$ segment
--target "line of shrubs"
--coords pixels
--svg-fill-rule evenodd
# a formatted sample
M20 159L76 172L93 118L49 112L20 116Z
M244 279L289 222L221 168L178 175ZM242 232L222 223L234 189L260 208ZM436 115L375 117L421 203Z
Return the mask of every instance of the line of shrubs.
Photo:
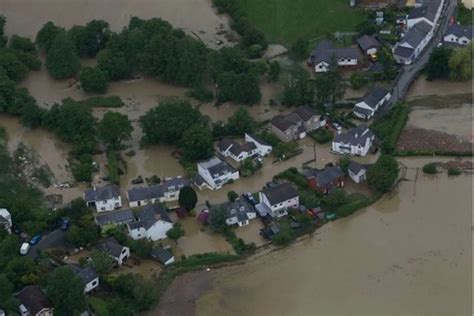
M393 153L397 156L403 157L420 156L441 156L462 157L472 157L474 153L473 151L463 152L456 152L440 150L398 150Z
M395 151L397 142L400 135L402 131L408 120L409 108L405 103L400 103L392 109L390 114L380 119L374 123L371 127L372 129L382 142L382 152L386 154L391 154Z

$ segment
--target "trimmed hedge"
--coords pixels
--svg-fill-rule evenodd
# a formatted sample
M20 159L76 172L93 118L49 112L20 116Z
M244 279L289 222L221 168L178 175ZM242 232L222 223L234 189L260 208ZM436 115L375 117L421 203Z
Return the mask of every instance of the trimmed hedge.
M429 164L425 164L422 169L423 173L430 174L436 174L437 172L437 167L436 163L427 163Z
M402 103L393 108L391 112L388 116L382 118L374 123L371 127L372 129L382 142L382 152L386 154L391 154L395 151L397 142L400 135L402 131L408 120L409 108L406 104Z
M345 217L350 215L354 213L358 210L362 208L366 207L374 203L381 198L383 194L381 193L376 193L372 195L372 196L349 203L342 206L337 209L335 213L340 217Z

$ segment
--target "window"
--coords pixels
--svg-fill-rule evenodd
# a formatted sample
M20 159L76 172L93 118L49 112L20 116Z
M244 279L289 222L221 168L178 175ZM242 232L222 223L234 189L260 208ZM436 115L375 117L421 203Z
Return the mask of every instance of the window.
M97 284L97 280L96 280L92 282L92 286L96 286Z
M125 247L122 251L122 253L123 255L126 251Z

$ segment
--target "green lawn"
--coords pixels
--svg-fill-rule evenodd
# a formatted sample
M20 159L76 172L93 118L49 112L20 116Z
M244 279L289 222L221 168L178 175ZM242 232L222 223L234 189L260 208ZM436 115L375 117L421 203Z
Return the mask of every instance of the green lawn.
M241 0L241 5L250 21L259 29L264 32L270 42L275 42L290 45L299 38L303 37L313 42L326 35L338 31L344 32L355 31L355 26L362 22L366 17L363 11L350 8L348 0Z
M458 8L457 19L460 24L465 25L469 25L473 24L473 13L472 9L468 9L461 4Z
M97 297L91 296L89 299L89 304L92 305L93 308L97 316L109 316L108 308L107 303L106 301L102 299Z

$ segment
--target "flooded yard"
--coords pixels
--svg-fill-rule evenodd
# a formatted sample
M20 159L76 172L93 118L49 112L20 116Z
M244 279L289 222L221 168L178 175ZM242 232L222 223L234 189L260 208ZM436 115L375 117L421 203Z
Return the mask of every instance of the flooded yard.
M250 221L249 225L242 227L238 227L234 230L238 238L242 238L246 244L253 243L258 247L269 242L263 238L260 234L260 229L264 228L262 221L258 218L255 219Z
M397 190L372 206L349 217L326 225L310 238L279 251L251 259L245 264L186 276L185 288L190 288L207 280L210 284L200 291L200 297L196 300L192 297L189 302L194 305L197 315L291 315L383 315L467 315L471 313L472 292L471 263L472 243L471 230L473 186L471 176L449 177L445 174L434 176L417 175L417 168L421 168L429 159L401 159L409 168L407 177L410 181L403 181ZM173 315L173 307L162 311L167 315Z
M136 0L132 1L124 0L23 0L1 0L0 5L0 12L7 17L7 24L6 29L7 35L16 34L34 38L42 25L49 21L68 28L74 25L82 25L94 19L102 19L108 22L113 31L119 31L128 24L131 17L136 16L146 19L158 17L170 22L174 26L183 29L190 35L201 40L210 47L218 47L216 39L228 44L225 34L230 32L229 22L226 16L217 14L211 6L211 0Z

